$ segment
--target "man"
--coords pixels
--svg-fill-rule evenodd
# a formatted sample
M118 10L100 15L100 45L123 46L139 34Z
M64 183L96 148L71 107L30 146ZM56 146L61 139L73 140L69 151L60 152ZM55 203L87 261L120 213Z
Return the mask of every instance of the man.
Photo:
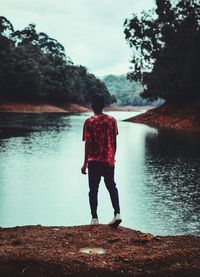
M89 199L92 217L91 224L99 224L97 212L98 198L98 190L101 177L104 177L104 181L107 189L108 189L114 211L114 216L113 220L108 224L111 226L116 227L120 224L122 220L120 216L120 212L118 191L114 179L115 160L116 144L116 137L118 134L117 122L114 118L108 115L103 113L104 103L104 99L101 95L97 94L92 97L92 108L94 112L94 115L87 119L84 124L83 131L83 141L85 141L85 156L84 163L81 169L82 174L86 174L86 169L88 165L89 196Z

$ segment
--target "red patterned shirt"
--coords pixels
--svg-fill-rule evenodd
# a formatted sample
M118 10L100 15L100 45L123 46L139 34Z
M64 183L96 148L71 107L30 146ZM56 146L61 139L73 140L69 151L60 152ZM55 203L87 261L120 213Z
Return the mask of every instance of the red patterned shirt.
M83 129L83 141L87 141L90 142L89 147L88 161L99 161L107 163L111 166L114 166L115 162L115 147L116 136L118 133L118 129L116 119L106 114L102 113L97 115L92 116L85 121Z

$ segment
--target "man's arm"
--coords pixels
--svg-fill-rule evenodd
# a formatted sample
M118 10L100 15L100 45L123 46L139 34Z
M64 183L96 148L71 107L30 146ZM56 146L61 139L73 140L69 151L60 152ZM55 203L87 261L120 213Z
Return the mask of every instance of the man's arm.
M114 151L116 155L117 145L117 141L118 129L117 122L115 119L114 124Z
M116 155L117 145L117 136L115 136L114 139L114 152Z
M84 161L83 165L81 169L82 174L87 174L86 171L87 166L88 162L88 156L89 152L90 142L86 141L85 142L85 148Z

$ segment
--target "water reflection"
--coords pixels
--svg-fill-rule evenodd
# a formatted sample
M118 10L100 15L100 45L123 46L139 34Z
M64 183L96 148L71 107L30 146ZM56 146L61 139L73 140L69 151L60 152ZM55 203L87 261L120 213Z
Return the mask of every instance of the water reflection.
M163 130L159 132L158 136L146 138L146 157L145 182L149 189L152 199L152 207L151 209L154 213L155 223L157 224L158 219L164 221L163 233L168 233L169 231L174 234L181 233L188 233L199 234L200 224L200 192L199 179L200 181L199 165L200 159L199 154L200 150L199 137L199 133L194 133L170 131L165 131ZM156 208L157 205L159 209Z
M70 115L46 114L3 114L0 119L0 126L27 129L26 134L17 137L9 136L0 140L0 151L1 155L0 166L1 177L0 182L0 226L9 226L33 224L54 225L76 225L88 223L90 219L87 177L80 174L80 170L83 160L82 126L84 121L90 114L74 114ZM199 185L199 165L200 135L188 133L161 131L142 125L125 122L121 120L130 117L130 113L120 112L109 113L118 119L119 133L116 160L116 179L120 193L120 199L124 226L155 234L200 234L199 201L200 192ZM113 217L109 196L102 181L99 194L99 208L100 222L105 223Z

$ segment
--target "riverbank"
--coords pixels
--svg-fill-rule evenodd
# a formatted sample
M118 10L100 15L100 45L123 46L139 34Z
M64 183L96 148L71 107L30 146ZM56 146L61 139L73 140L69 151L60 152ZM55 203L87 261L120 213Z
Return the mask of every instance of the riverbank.
M85 106L77 104L72 104L64 106L58 105L57 106L48 104L36 103L29 103L3 102L5 103L0 103L0 113L6 113L4 114L15 113L23 113L38 114L47 113L64 114L77 113L92 112L92 110L90 106L89 105ZM31 131L28 129L22 127L24 126L16 127L9 127L4 124L4 126L0 126L0 138L5 138L23 136L29 133ZM112 111L119 111L134 112L132 111L139 112L143 112L154 107L150 106L124 106L110 105L104 109L105 112Z
M149 110L146 112L140 115L133 117L130 118L124 121L126 121L144 124L157 128L164 128L184 130L200 130L200 114L196 107L195 106L191 104L184 104L180 105L176 104L168 104L168 103L153 109Z
M82 106L77 104L72 104L68 106L65 107L63 106L40 103L21 103L11 102L8 102L4 103L0 103L0 112L5 112L24 113L63 113L82 112L87 112L91 110L87 107Z
M0 112L5 112L26 113L73 113L88 112L92 111L89 105L85 105L85 106L77 104L72 104L64 106L38 103L21 103L11 102L7 102L5 103L0 103ZM124 106L110 105L103 110L108 111L140 111L147 110L153 108L152 106Z
M161 276L169 276L192 277L199 276L200 272L200 237L188 236L171 236L161 237L143 233L126 228L121 227L114 229L105 225L100 225L96 226L55 227L30 226L0 229L0 267L1 277L15 276L16 277L40 277L93 276ZM88 254L79 251L81 249L89 246L93 250ZM106 251L104 254L96 254L99 247Z

